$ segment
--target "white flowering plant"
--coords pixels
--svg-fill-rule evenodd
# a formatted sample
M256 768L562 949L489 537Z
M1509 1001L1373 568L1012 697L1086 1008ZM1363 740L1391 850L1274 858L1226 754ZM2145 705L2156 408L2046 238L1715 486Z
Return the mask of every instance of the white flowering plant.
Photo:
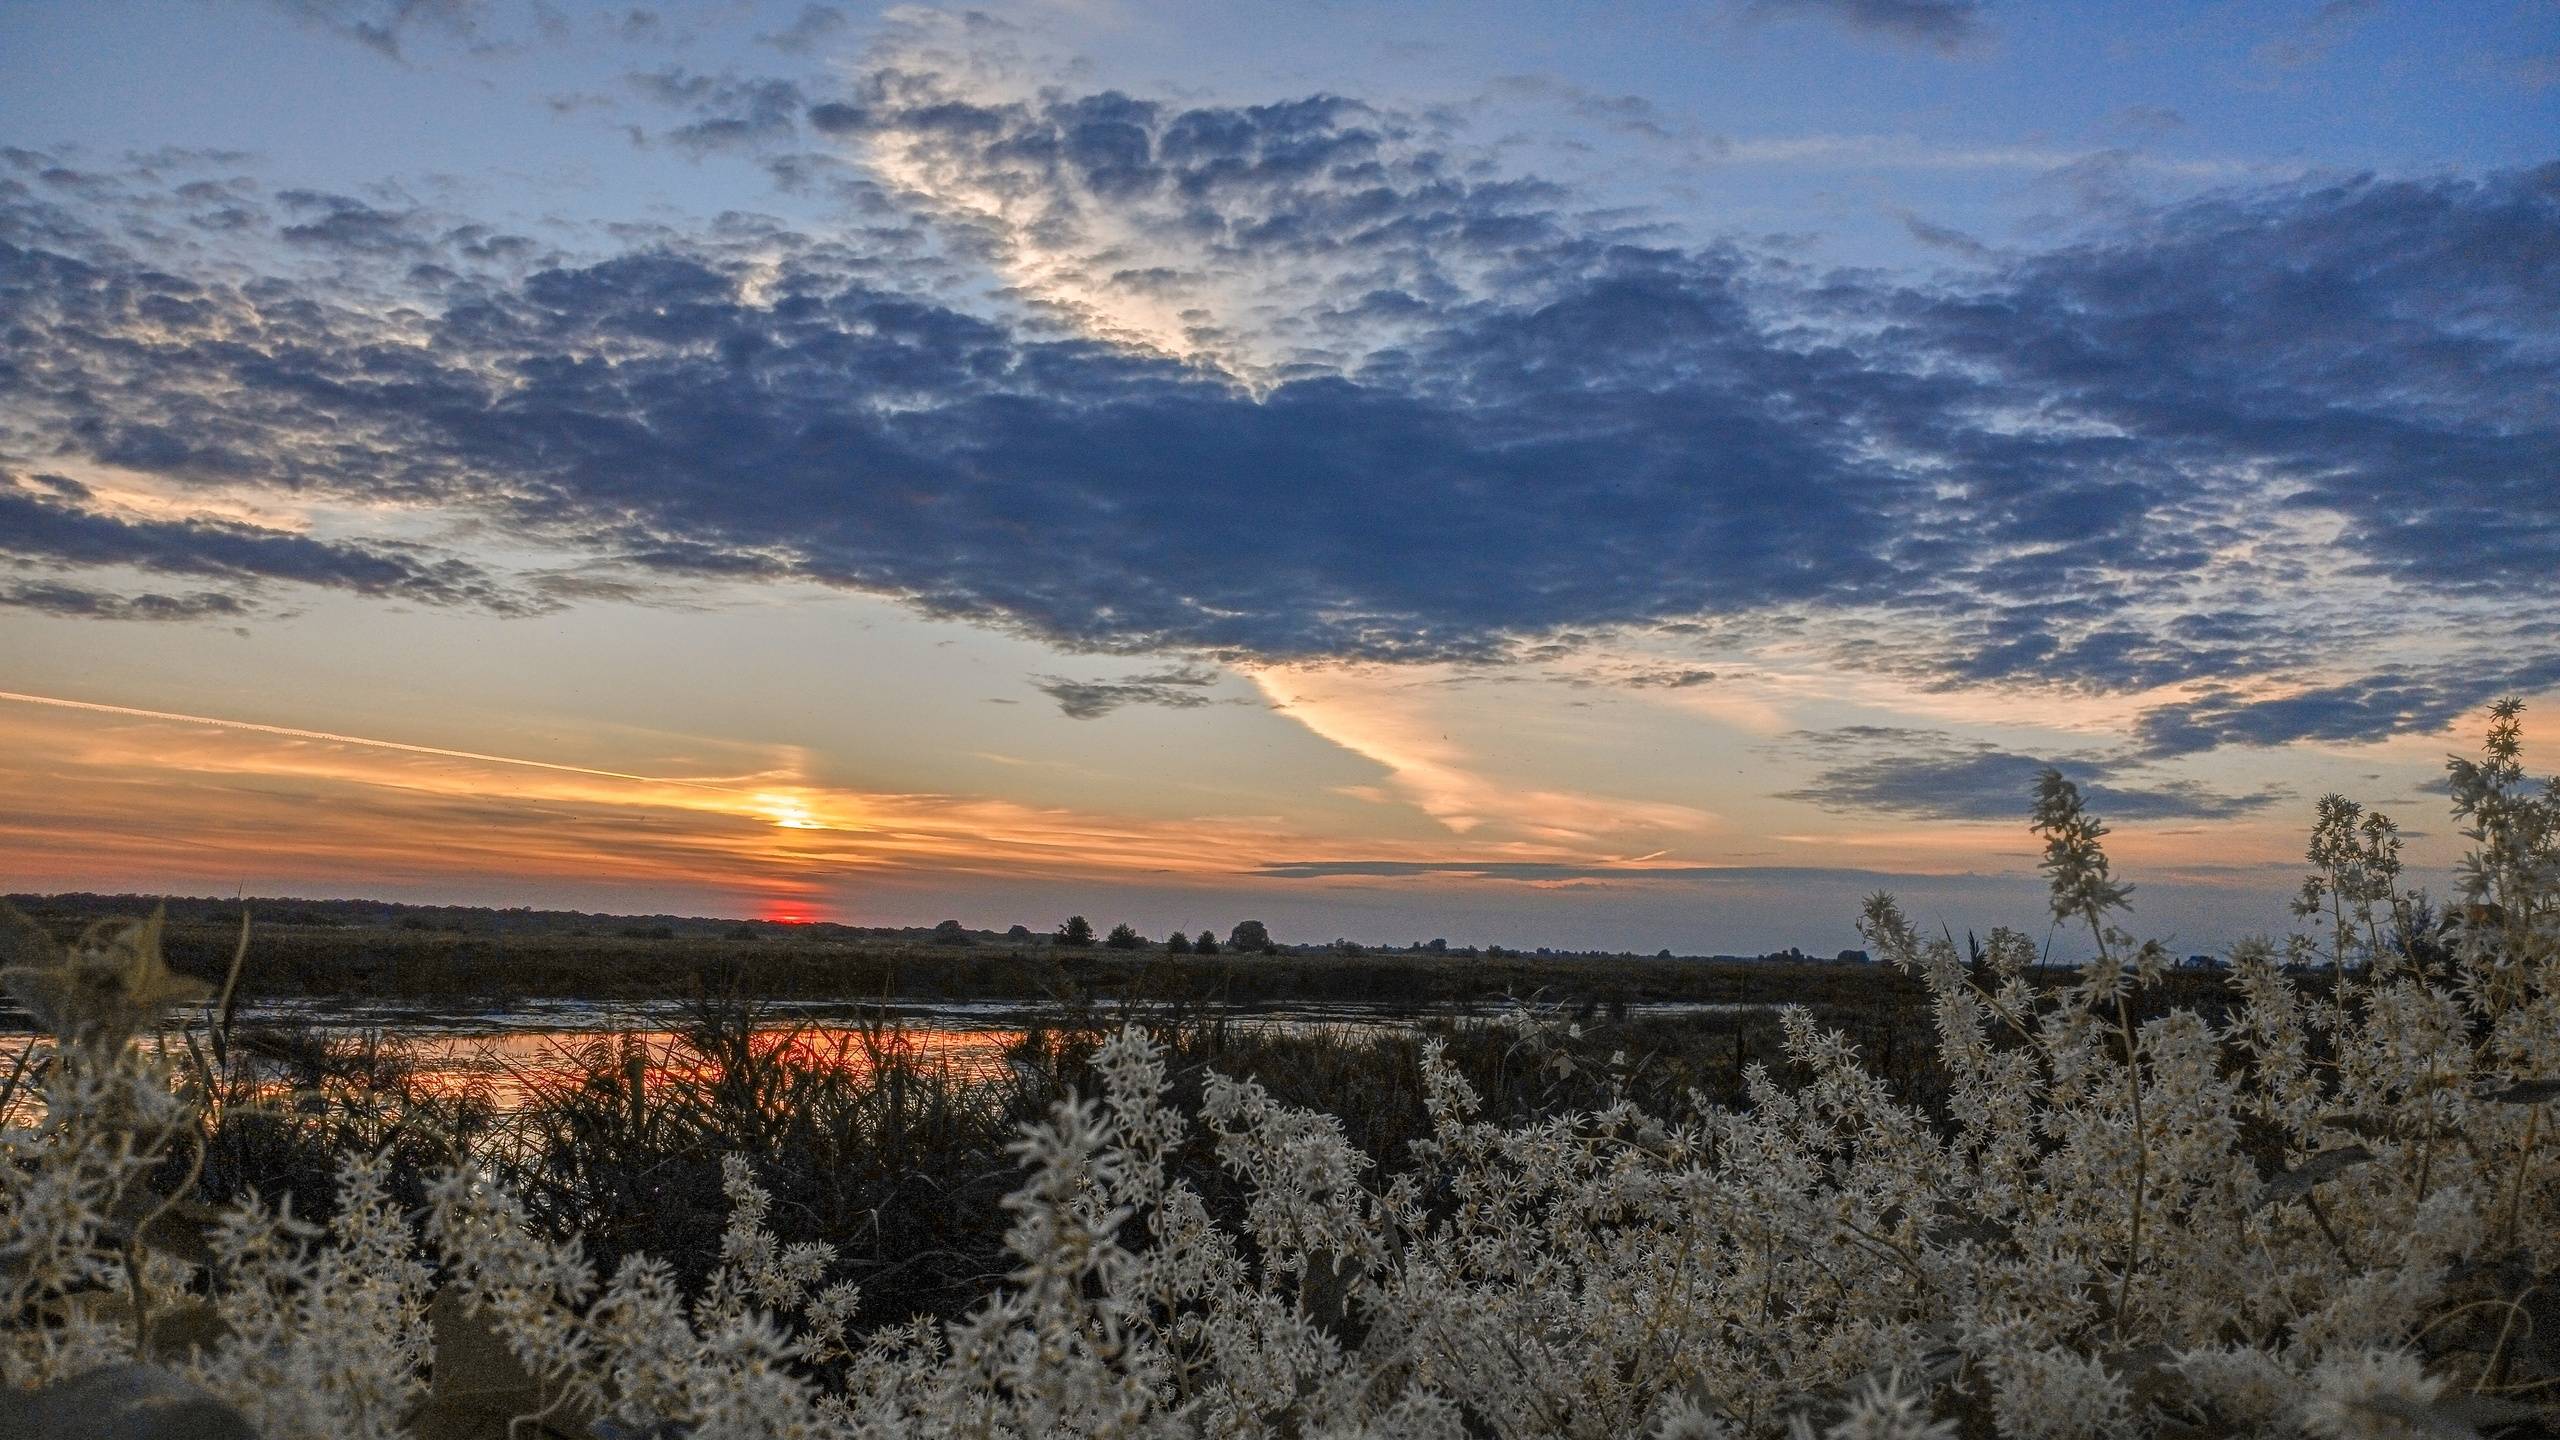
M506 1189L466 1164L441 1176L416 1214L393 1203L380 1156L348 1155L326 1226L254 1202L211 1213L187 1197L202 1058L156 1023L205 989L166 970L151 921L104 926L69 948L16 920L6 981L48 1032L1 1100L0 1432L86 1434L120 1414L188 1406L211 1434L267 1436L904 1437L1788 1437L2443 1436L2546 1432L2560 1415L2560 1152L2543 1130L2560 1071L2560 790L2526 783L2516 705L2498 706L2483 759L2454 761L2451 793L2473 848L2445 922L2401 889L2397 833L2341 800L2321 804L2300 912L2324 933L2235 949L2228 1006L2210 1013L2146 1003L2168 957L2122 928L2130 897L2076 788L2048 773L2033 800L2056 923L2087 932L2096 958L2055 984L2027 934L2001 929L1970 953L1919 932L1888 895L1868 901L1860 929L1879 956L1926 982L1944 1099L1900 1095L1803 1010L1785 1017L1786 1065L1749 1071L1745 1104L1645 1107L1621 1095L1599 1108L1501 1125L1435 1044L1421 1054L1431 1131L1391 1172L1323 1112L1281 1104L1255 1079L1212 1077L1194 1114L1173 1107L1163 1050L1130 1028L1095 1057L1100 1086L1021 1135L1007 1280L965 1317L858 1331L859 1298L827 1245L778 1241L751 1154L725 1160L730 1224L709 1282L688 1295L665 1265L638 1256L601 1275L576 1242L545 1236ZM1242 1201L1204 1196L1173 1157L1209 1145ZM1525 1012L1510 1021L1538 1053L1571 1053L1561 1021Z

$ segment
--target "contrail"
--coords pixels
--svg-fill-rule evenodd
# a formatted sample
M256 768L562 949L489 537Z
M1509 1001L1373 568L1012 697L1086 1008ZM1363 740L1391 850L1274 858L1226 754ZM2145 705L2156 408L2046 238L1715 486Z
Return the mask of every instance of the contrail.
M0 701L143 719L175 722L439 757L530 768L595 777L734 793L735 787L695 781L643 775L513 757L231 719L195 715L60 698L0 691Z

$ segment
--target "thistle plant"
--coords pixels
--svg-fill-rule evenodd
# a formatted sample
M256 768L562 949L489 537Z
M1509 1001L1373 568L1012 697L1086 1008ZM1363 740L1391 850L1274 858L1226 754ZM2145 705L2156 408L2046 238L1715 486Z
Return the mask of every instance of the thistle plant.
M2560 1170L2541 1111L2560 1096L2560 993L2552 986L2553 798L2525 785L2514 710L2500 707L2485 759L2455 765L2455 795L2475 844L2450 968L2378 963L2347 979L2289 975L2266 940L2234 949L2227 1014L2162 1006L2160 951L2121 929L2131 891L2110 875L2101 824L2069 781L2048 774L2033 798L2056 922L2089 931L2095 960L2056 984L2027 933L1999 928L1971 952L1921 932L1887 894L1867 901L1860 926L1872 948L1925 984L1945 1098L1924 1104L1881 1080L1846 1036L1790 1010L1782 1063L1750 1068L1741 1105L1608 1103L1497 1124L1438 1045L1419 1060L1430 1131L1408 1158L1363 1155L1332 1116L1280 1103L1254 1076L1209 1077L1186 1111L1160 1046L1132 1027L1101 1047L1098 1092L1063 1102L1017 1144L1026 1179L1009 1200L1011 1272L962 1319L852 1329L859 1298L830 1246L779 1241L752 1153L723 1162L730 1223L709 1282L688 1292L665 1265L637 1256L602 1274L574 1239L542 1234L507 1189L465 1165L437 1179L420 1214L393 1205L379 1156L348 1156L327 1226L253 1203L173 1227L184 1186L149 1187L185 1149L196 1101L186 1036L151 1038L170 1006L202 994L162 966L149 923L108 928L67 949L17 923L7 978L49 1030L25 1073L40 1102L0 1133L0 1434L99 1376L150 1372L266 1440L351 1436L810 1437L1470 1437L2439 1436L2550 1432L2560 1408ZM2389 960L2393 833L2345 804L2321 806L2312 850L2335 954ZM1525 1057L1583 1064L1569 1019L1525 1010L1504 1021ZM1213 1154L1234 1189L1204 1194L1183 1155Z
M2458 917L2461 944L2468 959L2492 961L2505 971L2547 964L2560 953L2560 776L2536 788L2528 783L2521 761L2521 702L2509 698L2494 705L2485 751L2478 761L2454 756L2448 764L2453 810L2472 846L2462 862L2457 885L2465 906Z
M2132 887L2112 880L2101 840L2108 830L2087 808L2076 785L2049 766L2039 774L2030 828L2046 842L2041 867L2048 875L2051 910L2056 920L2085 922L2098 949L2085 989L2089 1006L2112 1001L2123 1051L2122 1070L2132 1137L2132 1158L2125 1253L2115 1294L2113 1320L2119 1331L2125 1326L2134 1275L2139 1266L2148 1197L2151 1138L2145 1118L2141 1038L2132 1019L2121 972L2110 942L2121 948L2132 939L2108 921L2109 912L2128 908ZM2143 947L2141 981L2157 981L2161 954L2156 947Z
M2367 964L2387 959L2384 923L2394 937L2407 931L2415 900L2399 893L2397 886L2402 869L2398 826L2379 810L2368 812L2344 795L2330 794L2320 798L2306 857L2314 868L2291 906L2296 917L2328 919L2330 934L2326 962L2343 970L2356 958Z

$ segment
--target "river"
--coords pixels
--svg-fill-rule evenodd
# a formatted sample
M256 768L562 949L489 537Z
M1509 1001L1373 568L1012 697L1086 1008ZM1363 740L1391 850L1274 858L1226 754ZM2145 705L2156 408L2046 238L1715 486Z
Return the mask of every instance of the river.
M489 1005L327 999L242 1005L234 1029L245 1038L263 1030L324 1041L386 1044L399 1050L415 1083L450 1091L476 1090L501 1112L515 1109L540 1086L584 1071L598 1042L626 1041L659 1064L681 1052L677 1040L691 1013L691 1002L528 999ZM828 1063L860 1067L887 1048L964 1076L998 1074L1008 1063L1007 1054L1033 1026L1063 1024L1060 1008L1047 1002L979 1001L838 1002L776 1001L757 1005L759 1039ZM1499 1012L1488 1006L1403 1006L1341 1002L1294 1002L1259 1006L1190 1007L1185 1017L1237 1025L1389 1031L1437 1018L1485 1017ZM17 1067L32 1041L22 1013L1 1012L0 1079ZM1629 1017L1734 1013L1761 1006L1664 1001L1626 1005ZM1115 1024L1118 1011L1107 1008L1077 1018L1081 1024ZM10 1109L25 1114L24 1093Z

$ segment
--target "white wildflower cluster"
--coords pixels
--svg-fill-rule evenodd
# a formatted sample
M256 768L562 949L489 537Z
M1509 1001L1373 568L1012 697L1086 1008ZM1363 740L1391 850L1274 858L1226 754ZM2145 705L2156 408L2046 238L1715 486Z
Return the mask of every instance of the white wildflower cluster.
M179 999L141 928L11 970L20 992L55 997L39 1118L0 1135L0 1401L109 1365L151 1361L232 1409L267 1440L427 1433L725 1437L1549 1437L2476 1436L2551 1422L2560 1376L2560 1155L2543 1113L2560 1095L2560 800L2525 789L2507 709L2486 762L2457 765L2454 792L2477 846L2461 912L2442 933L2412 923L2390 827L2326 805L2313 852L2328 971L2290 975L2264 941L2234 953L2228 1006L2205 1012L2153 1004L2162 958L2115 927L2127 898L2075 789L2052 775L2036 797L2057 919L2089 930L2100 956L2067 986L2040 982L2030 938L2004 929L1972 952L1921 934L1888 896L1869 901L1861 929L1878 953L1926 981L1944 1102L1897 1096L1842 1036L1789 1012L1783 1066L1749 1073L1746 1103L1654 1113L1622 1099L1597 1110L1498 1125L1436 1045L1422 1059L1430 1133L1407 1163L1382 1168L1327 1115L1282 1104L1254 1080L1212 1077L1196 1117L1173 1108L1162 1052L1129 1029L1095 1058L1103 1087L1022 1136L1008 1281L968 1317L850 1333L856 1298L826 1246L779 1244L748 1156L727 1162L732 1222L710 1283L688 1299L663 1265L637 1258L601 1278L576 1245L543 1239L506 1192L466 1169L441 1180L417 1224L389 1204L379 1161L351 1158L330 1228L247 1207L175 1235L148 1177L182 1155L190 1099L170 1057L132 1044L137 1014ZM1533 1057L1574 1053L1559 1021L1514 1020ZM1204 1195L1177 1160L1205 1145L1236 1186Z

